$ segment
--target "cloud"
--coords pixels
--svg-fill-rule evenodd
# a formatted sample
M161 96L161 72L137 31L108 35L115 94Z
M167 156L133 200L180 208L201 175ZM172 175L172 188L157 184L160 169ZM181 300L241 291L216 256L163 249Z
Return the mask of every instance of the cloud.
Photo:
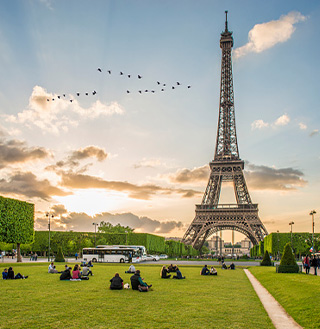
M319 130L318 129L314 129L310 134L310 137L312 137L319 134Z
M16 140L9 140L5 141L0 139L0 169L4 167L9 164L19 163L23 163L28 161L41 159L45 158L49 156L49 152L45 148L39 147L27 147L25 142Z
M269 127L269 123L264 122L263 120L259 119L260 120L255 120L251 125L252 130L258 129L262 129L268 127Z
M72 152L72 153L69 159L72 161L80 160L93 157L97 158L98 161L102 161L106 159L108 154L107 154L105 150L96 146L87 146L87 147Z
M108 105L103 104L98 100L93 103L89 108L82 108L76 99L71 95L67 95L67 97L60 96L59 100L57 94L48 93L45 89L40 86L35 86L29 99L29 107L16 115L5 115L5 120L10 123L23 124L30 128L36 126L46 133L51 133L59 135L61 131L68 131L70 126L77 126L80 120L93 119L103 116L110 116L116 114L123 114L124 112L123 108L117 102L113 102ZM73 101L72 103L69 101L70 97Z
M299 123L299 128L302 130L306 130L307 129L307 125L306 125L303 123Z
M301 171L291 168L282 168L278 169L270 167L264 166L258 166L250 163L246 163L247 170L245 172L246 179L250 188L250 189L261 190L295 190L299 187L304 187L308 182L302 178L304 175Z
M183 222L171 220L162 221L154 220L147 217L140 217L131 213L113 214L105 212L94 216L90 216L85 213L79 213L73 212L66 214L62 213L60 218L54 218L52 222L52 229L58 229L80 231L92 231L92 222L100 223L101 221L109 222L113 225L119 224L123 226L128 226L142 233L168 233L175 229L180 229L184 228ZM39 228L46 229L47 225L47 221L43 221L42 218L37 218L36 223Z
M11 175L7 180L3 179L0 179L0 193L5 194L22 195L31 198L37 197L45 200L49 200L53 196L64 196L72 194L71 192L66 192L59 188L51 185L51 183L46 179L42 180L38 180L34 174L30 172L16 172Z
M167 167L167 164L163 162L159 159L148 159L144 158L139 162L133 165L135 166L132 166L136 169L145 167L149 168L162 167Z
M288 115L286 114L285 114L281 116L273 123L277 126L283 126L287 125L290 121L290 119Z
M246 55L251 52L255 53L259 53L274 46L279 43L282 43L290 39L295 30L294 24L306 20L306 17L299 12L291 12L286 15L281 16L280 19L271 21L264 23L260 24L256 24L249 32L248 37L248 43L241 47L234 49L234 58L238 58Z
M51 211L55 217L58 216L67 214L68 212L64 205L60 204L56 205L55 205L51 207Z
M136 185L131 183L118 181L106 181L101 178L93 176L70 172L62 172L58 173L61 177L61 186L69 188L82 189L87 189L94 188L110 190L129 193L129 197L137 199L149 200L152 195L158 194L168 195L173 193L177 193L187 198L192 197L199 194L200 192L189 189L182 189L166 188L151 184L140 185Z
M174 183L190 183L206 181L208 180L210 172L208 165L204 165L204 166L192 169L192 170L184 168L179 170L175 173L169 175L169 180Z
M255 120L255 121L251 123L251 129L253 130L257 129L260 130L269 127L274 127L284 126L287 125L290 121L290 117L286 114L284 114L278 118L271 124L270 124L267 122L265 122L261 119Z

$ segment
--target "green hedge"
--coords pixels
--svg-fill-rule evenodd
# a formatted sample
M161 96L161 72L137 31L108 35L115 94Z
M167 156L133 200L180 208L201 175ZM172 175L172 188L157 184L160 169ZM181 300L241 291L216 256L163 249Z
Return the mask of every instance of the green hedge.
M277 265L276 270L277 273L298 273L299 271L299 266L297 265Z
M272 266L272 262L271 261L270 256L267 250L266 249L264 256L264 257L261 263L259 264L262 266Z
M29 243L33 242L34 234L34 204L18 200L7 198L0 196L0 241L8 243Z

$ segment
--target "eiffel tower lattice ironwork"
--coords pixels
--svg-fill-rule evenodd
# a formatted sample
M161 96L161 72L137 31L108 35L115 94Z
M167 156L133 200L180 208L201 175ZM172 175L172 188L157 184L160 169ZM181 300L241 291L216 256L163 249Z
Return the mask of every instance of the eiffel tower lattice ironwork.
M207 187L200 205L196 205L195 217L185 234L182 241L187 244L191 244L195 249L201 249L206 239L216 232L223 230L234 230L243 234L249 238L254 245L259 243L268 233L258 215L258 204L253 204L251 200L243 173L244 165L244 161L240 160L237 141L235 119L234 99L231 52L233 45L233 40L232 33L228 29L227 10L226 12L225 31L221 32L220 45L222 52L220 97L219 116L216 145L214 160L210 162L210 167L211 171ZM236 200L237 204L219 204L220 195L222 182L233 182Z

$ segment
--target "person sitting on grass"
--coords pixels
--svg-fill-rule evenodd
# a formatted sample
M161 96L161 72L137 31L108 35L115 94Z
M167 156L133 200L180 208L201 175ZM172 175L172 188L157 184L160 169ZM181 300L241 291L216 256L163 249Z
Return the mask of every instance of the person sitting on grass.
M230 263L232 264L228 267L230 268L228 269L235 270L235 266L234 263Z
M81 276L80 267L77 263L74 267L73 271L72 272L72 280L89 280L89 277L87 276Z
M132 264L131 264L127 272L126 270L125 273L135 273L136 270L134 265Z
M163 265L163 266L160 273L161 278L166 279L170 278L171 276L172 275L168 274L169 272L165 265Z
M173 276L173 279L185 279L185 276L182 276L182 274L180 270L178 269L180 268L177 268L176 273L177 274Z
M177 265L170 264L168 267L168 273L172 272L176 272L177 268Z
M15 275L14 276L14 272L11 266L10 268L9 266L7 279L27 279L28 277L29 276L24 276L19 273Z
M48 268L48 273L59 273L56 269L56 268L53 262L52 261Z
M93 267L92 261L90 260L87 265L89 266L87 267Z
M201 273L201 275L209 275L210 272L208 268L207 269L207 265L206 265L202 268Z
M143 282L143 280L140 275L140 270L136 270L135 274L130 278L131 282L132 289L134 290L138 290L141 292L147 292L152 286L153 285L149 285L145 282Z
M88 277L90 274L92 277L93 273L92 272L87 265L84 265L82 269L81 276L84 277Z
M111 282L110 289L115 290L119 290L123 289L123 281L121 277L120 278L119 273L115 273L115 276L109 281Z
M71 278L70 267L69 269L68 265L65 265L65 269L60 276L60 280L70 280Z
M223 261L222 263L222 269L227 269L227 267L225 263Z
M217 273L216 269L212 266L210 270L210 275L217 275Z
M2 279L4 280L8 279L8 271L6 267L2 273Z

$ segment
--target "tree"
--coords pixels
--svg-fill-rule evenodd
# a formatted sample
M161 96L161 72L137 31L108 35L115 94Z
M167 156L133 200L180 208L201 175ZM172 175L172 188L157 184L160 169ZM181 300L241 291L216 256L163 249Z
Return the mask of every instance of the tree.
M56 254L55 261L58 262L65 262L65 259L62 251L62 247L60 246L59 245L57 256Z
M20 249L21 243L32 243L34 238L34 204L29 203L9 198L5 198L0 196L0 240L3 242L15 244L17 245L17 262L21 262L22 260Z
M110 222L106 222L102 221L99 226L98 228L98 232L103 233L132 233L133 231L133 229L128 226L123 226L118 223L118 224L114 226Z
M270 266L272 265L269 253L266 249L264 256L264 257L261 263L261 266Z
M295 258L292 252L291 244L289 243L287 243L284 248L283 256L282 256L279 267L278 268L278 273L298 273L299 269L299 267L296 262Z

